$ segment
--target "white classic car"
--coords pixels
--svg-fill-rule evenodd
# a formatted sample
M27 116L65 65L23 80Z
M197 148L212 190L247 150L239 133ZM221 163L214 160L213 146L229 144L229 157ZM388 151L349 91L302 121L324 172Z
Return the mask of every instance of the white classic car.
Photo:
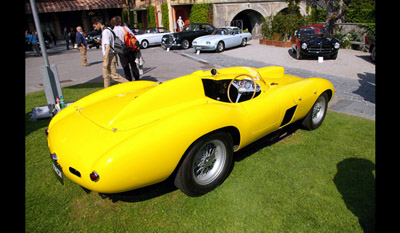
M139 42L142 48L146 48L149 46L156 45L160 45L161 43L161 39L163 35L170 34L171 32L166 28L162 27L159 27L155 28L150 28L146 30L144 34L136 35L135 36L136 38Z
M192 43L193 47L196 51L214 51L221 52L225 49L235 47L240 45L242 46L246 46L247 42L252 39L252 35L249 33L243 33L241 29L237 27L222 27L216 29L213 34L196 38Z

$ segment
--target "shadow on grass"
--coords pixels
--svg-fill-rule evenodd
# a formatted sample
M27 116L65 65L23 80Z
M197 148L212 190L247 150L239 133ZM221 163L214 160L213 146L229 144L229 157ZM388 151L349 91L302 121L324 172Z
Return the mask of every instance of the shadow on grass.
M35 120L37 121L32 121L30 116L29 114L31 113L26 113L25 116L25 137L39 129L48 126L49 122L50 122L50 118L41 119ZM43 131L43 137L45 137L45 131Z
M347 158L337 164L337 173L333 180L338 190L341 195L346 206L358 219L360 225L365 232L375 232L375 179L372 171L375 170L375 164L368 160L357 158Z
M149 186L125 192L113 194L103 194L99 193L99 194L103 199L108 198L112 200L112 202L122 201L125 202L132 202L132 203L145 201L148 200L167 194L176 190L178 190L177 189L174 184L173 174L168 179L162 182ZM87 193L91 191L85 190Z
M241 161L255 153L260 150L264 148L272 145L290 136L299 129L301 129L301 122L297 121L274 132L252 143L234 154L234 160L237 162Z
M177 190L174 184L174 180L177 169L175 170L166 181L146 187L134 190L121 193L113 194L98 194L103 198L108 198L112 200L112 202L122 201L125 202L139 202L149 200ZM258 151L264 148L274 144L292 135L296 131L300 128L300 122L296 122L270 134L247 146L234 154L234 162L230 170L229 174L231 173L234 167L235 162L239 162L243 160L252 155ZM91 192L86 190L84 191Z

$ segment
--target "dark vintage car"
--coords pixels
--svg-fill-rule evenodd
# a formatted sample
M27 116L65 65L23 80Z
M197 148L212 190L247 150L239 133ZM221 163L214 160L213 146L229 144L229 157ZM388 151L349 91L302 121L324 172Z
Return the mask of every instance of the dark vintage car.
M177 33L173 33L168 35L164 35L162 38L161 43L162 47L166 49L168 48L175 47L182 47L183 49L187 49L192 46L192 41L196 38L201 36L208 35L212 34L216 28L212 25L210 24L198 23L200 24L189 24L185 25L182 31Z
M303 56L316 56L327 57L333 59L337 59L338 51L340 47L340 43L337 39L330 37L328 32L326 28L322 25L310 25L300 27L300 29L296 31L293 39L292 40L292 50L295 55L297 59L302 59Z
M376 61L375 40L375 35L367 35L365 38L365 47L371 54L371 59L374 63Z

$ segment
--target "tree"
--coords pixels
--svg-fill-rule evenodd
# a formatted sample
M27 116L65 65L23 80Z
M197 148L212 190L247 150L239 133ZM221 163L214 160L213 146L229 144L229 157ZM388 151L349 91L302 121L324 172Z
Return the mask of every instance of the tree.
M334 27L335 23L338 22L345 22L345 15L348 10L351 0L321 0L325 3L326 7L326 22L328 26L327 28L330 35L333 35Z

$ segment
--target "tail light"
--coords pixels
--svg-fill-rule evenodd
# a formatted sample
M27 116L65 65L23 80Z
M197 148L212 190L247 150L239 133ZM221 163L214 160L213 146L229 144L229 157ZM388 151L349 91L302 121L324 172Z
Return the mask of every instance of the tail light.
M50 157L53 161L57 161L58 159L58 158L55 153L51 154L50 153Z
M95 182L97 182L99 180L99 176L94 170L91 174L90 172L90 179Z

